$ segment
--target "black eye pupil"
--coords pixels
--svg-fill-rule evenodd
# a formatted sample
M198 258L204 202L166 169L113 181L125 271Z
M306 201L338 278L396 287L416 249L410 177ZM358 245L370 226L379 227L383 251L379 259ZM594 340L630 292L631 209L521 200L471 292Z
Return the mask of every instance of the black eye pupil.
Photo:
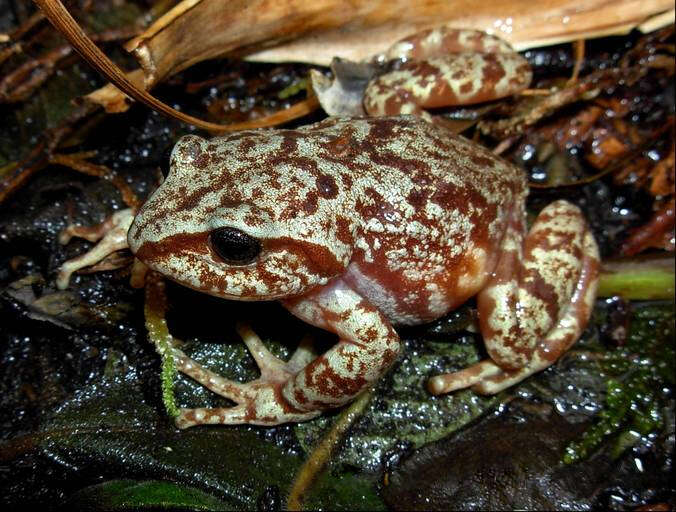
M259 254L261 250L261 243L255 238L238 229L229 227L224 227L213 230L210 234L209 239L212 247L221 259L230 264L241 265L251 263Z

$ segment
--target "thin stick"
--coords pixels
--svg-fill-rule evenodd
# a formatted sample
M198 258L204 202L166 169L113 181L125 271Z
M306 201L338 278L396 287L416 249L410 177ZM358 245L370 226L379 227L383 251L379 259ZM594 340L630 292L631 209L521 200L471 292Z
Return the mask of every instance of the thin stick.
M575 57L575 62L571 77L568 81L568 84L572 84L578 80L579 74L583 64L585 55L585 39L580 39L573 42L573 46Z
M297 473L291 488L287 501L287 511L298 511L303 510L306 497L314 481L323 469L345 434L355 421L360 417L373 395L373 387L365 391L340 414L328 433L324 436Z

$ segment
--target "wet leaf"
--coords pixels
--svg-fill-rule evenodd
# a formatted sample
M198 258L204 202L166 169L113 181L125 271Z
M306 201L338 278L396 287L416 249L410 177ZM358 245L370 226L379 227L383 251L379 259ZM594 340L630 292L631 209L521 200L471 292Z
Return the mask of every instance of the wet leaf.
M145 402L139 382L131 374L121 379L119 375L84 388L60 407L51 421L43 427L41 449L49 456L70 464L98 469L99 474L113 478L121 476L138 479L159 478L199 489L235 508L255 508L257 500L268 485L286 488L300 462L297 456L286 454L279 447L262 441L252 429L228 428L194 429L183 432L174 428L169 419Z
M146 481L122 480L112 480L107 482L82 489L69 498L65 506L81 510L101 511L134 510L156 510L158 506L163 510L186 510L221 511L237 505L219 500L198 489L173 483L154 480Z
M374 470L380 468L392 451L405 442L407 448L417 448L444 437L466 425L494 405L499 398L481 396L466 390L443 396L433 397L426 391L425 383L428 378L434 375L462 368L478 360L478 351L472 336L465 335L445 342L431 341L425 342L409 340L400 361L376 387L374 396L361 417L352 428L340 451L336 455L333 462L368 470ZM308 450L322 435L333 421L331 417L325 416L313 421L296 425L295 430L302 444Z
M390 507L401 510L550 510L588 508L595 488L603 478L601 472L595 475L594 468L586 468L583 479L579 470L560 472L558 462L566 439L570 439L581 430L580 425L571 425L560 417L554 416L545 420L534 418L527 419L503 416L489 419L472 429L464 431L458 435L429 445L408 457L392 472L388 486L383 489L385 500Z
M372 510L376 511L388 509L376 489L375 477L349 473L334 474L327 472L322 475L314 486L304 505L304 510L319 510L323 509L340 510Z

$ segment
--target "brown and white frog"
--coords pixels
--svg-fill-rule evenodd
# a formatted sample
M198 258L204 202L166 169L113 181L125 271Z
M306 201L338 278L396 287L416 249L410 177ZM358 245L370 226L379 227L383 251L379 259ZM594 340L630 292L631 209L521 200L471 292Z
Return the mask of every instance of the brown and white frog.
M332 65L335 77L333 82L318 71L311 72L312 84L322 106L329 115L417 115L429 121L434 120L426 109L481 103L517 94L528 87L533 76L529 63L504 40L481 31L451 28L442 26L417 33L394 44L384 53L374 57L370 63L359 64L337 59Z
M551 365L578 339L590 316L598 283L599 251L578 207L561 200L547 206L527 231L524 206L527 190L524 172L484 148L437 125L412 116L360 118L333 118L294 130L253 130L207 140L194 136L183 137L172 151L169 176L136 214L128 209L101 227L68 229L67 235L106 237L91 253L65 264L58 280L62 288L73 271L126 244L145 265L180 284L211 295L234 300L278 300L290 312L310 324L337 334L337 344L319 357L302 345L287 363L271 355L253 334L244 329L244 339L261 369L261 378L249 383L234 382L217 375L176 350L177 368L209 389L236 402L234 408L182 409L177 426L243 423L269 425L315 418L324 410L346 404L387 371L402 350L395 326L421 324L437 319L476 295L480 328L490 358L457 372L433 377L427 382L430 393L441 394L468 387L482 393L496 393Z

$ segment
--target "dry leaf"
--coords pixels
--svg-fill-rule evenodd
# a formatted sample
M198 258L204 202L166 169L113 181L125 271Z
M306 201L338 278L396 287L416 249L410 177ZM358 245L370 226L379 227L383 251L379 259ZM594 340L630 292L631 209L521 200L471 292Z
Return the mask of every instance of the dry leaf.
M472 0L438 0L373 2L369 0L291 0L284 2L269 0L184 0L157 21L141 35L128 42L126 48L135 54L145 73L146 88L150 88L159 81L200 61L225 56L241 56L251 60L272 62L291 61L328 65L334 56L356 61L367 59L383 51L399 39L426 28L447 24L453 27L478 29L499 35L519 49L626 32L642 24L652 29L673 22L673 0L618 0L612 3L605 0L548 0L539 2L535 9L532 0L501 0L479 3Z

